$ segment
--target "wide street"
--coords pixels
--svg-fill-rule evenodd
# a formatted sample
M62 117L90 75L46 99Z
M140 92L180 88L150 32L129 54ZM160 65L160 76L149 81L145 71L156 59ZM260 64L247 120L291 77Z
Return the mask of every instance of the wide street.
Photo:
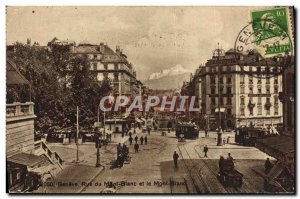
M204 133L200 133L198 140L186 140L186 142L179 142L175 136L175 132L167 133L165 137L161 135L161 130L148 135L148 145L140 145L140 149L138 153L134 153L133 145L129 146L128 138L115 137L115 142L111 143L107 146L100 149L101 153L101 168L95 168L96 158L96 151L94 143L87 143L80 145L79 150L80 163L74 163L76 156L76 145L49 144L51 148L58 152L65 161L65 169L55 178L54 182L62 182L66 183L71 182L76 182L76 185L47 187L47 191L52 193L59 192L99 193L105 189L108 182L116 183L117 193L227 193L254 193L263 192L263 178L258 175L253 169L263 170L264 161L268 156L254 147L247 147L234 144L234 134L230 132L222 134L226 138L230 136L230 143L223 146L216 146L216 132L210 132L209 137L205 138ZM236 169L244 175L242 188L233 188L225 187L217 180L218 166L218 161L221 155L226 157L228 153L231 153L234 159ZM129 164L124 164L122 168L116 168L113 166L116 158L116 151L117 142L125 142L129 149L129 153L131 160ZM175 150L179 155L178 168L174 169L173 156ZM203 148L205 144L209 147L208 158L204 158ZM137 132L138 137L147 135L146 133Z

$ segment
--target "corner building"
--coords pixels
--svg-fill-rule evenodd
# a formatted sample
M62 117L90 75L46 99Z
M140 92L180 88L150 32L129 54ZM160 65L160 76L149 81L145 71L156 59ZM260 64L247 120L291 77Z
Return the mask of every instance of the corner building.
M279 100L279 94L282 90L282 75L278 72L280 68L279 60L275 59L265 59L256 53L250 53L247 55L238 54L237 56L232 48L218 57L214 56L207 61L203 70L199 75L202 80L202 100L201 107L204 113L208 116L209 120L210 129L218 128L218 99L219 93L218 85L220 82L220 106L223 129L232 129L244 125L249 126L254 125L258 127L264 127L277 124L282 123L282 104ZM220 77L217 73L220 68Z

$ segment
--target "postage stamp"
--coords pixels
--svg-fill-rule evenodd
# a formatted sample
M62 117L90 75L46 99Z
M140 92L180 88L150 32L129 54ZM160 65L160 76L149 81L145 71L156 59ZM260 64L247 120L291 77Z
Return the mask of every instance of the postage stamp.
M291 52L292 48L292 45L288 37L289 33L289 28L288 23L287 12L286 8L277 8L275 9L263 10L259 11L255 11L251 12L252 27L254 31L254 43L255 47L260 48L261 46L265 46L265 51L263 55L274 55L282 53Z
M278 75L280 74L283 66L282 62L289 57L293 56L293 41L290 34L289 12L288 8L277 8L251 11L251 20L239 33L234 44L236 60L242 71L258 77L263 78L267 78ZM246 69L248 64L251 64L260 70L264 65L264 70L258 73L255 71L249 71Z

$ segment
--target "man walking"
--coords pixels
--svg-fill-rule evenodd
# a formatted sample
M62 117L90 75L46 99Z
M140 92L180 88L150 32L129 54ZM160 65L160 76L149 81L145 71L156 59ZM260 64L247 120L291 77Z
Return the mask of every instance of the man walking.
M146 146L147 144L147 134L144 139L145 143Z
M130 135L129 141L130 145L132 145L133 139Z
M209 157L207 155L208 149L207 145L205 145L203 149L204 155L204 157Z
M138 136L136 135L134 139L137 144L138 141Z
M138 152L139 148L139 146L137 142L134 146L135 152L136 154Z
M143 145L143 144L144 139L142 135L140 139L141 145Z
M178 164L177 163L179 156L175 150L173 156L174 164L175 168L178 168Z

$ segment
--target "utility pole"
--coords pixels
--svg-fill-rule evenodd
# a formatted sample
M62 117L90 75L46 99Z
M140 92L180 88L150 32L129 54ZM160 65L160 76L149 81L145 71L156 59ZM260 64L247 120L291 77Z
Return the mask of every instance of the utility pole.
M220 106L221 98L220 87L221 87L220 83L221 70L220 57L220 53L221 49L219 48L219 44L218 42L217 56L218 72L218 112L219 122L219 126L217 135L218 137L217 142L217 146L222 146L222 122Z
M96 167L100 167L100 148L99 150L100 146L99 136L100 135L96 134L98 136L94 136L96 137L95 144L97 149L96 158ZM99 101L98 112L98 125L99 123L99 116L100 112L99 114L100 110L99 112L100 107L100 103ZM105 135L105 124L103 125L104 127L104 137ZM105 110L104 112L104 122L105 120Z

